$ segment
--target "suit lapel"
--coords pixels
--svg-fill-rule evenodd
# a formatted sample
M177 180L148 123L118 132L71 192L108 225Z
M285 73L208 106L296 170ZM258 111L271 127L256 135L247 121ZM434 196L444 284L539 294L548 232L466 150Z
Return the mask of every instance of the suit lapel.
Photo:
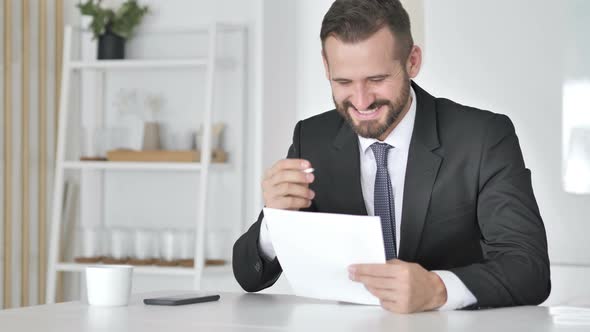
M435 109L434 98L412 82L413 87L416 94L417 104L415 123L409 150L404 189L404 194L400 240L399 258L408 261L414 261L417 249L419 245L432 192L433 185L442 161L441 157L432 152L440 146L438 138L437 123Z
M361 185L360 174L360 166L358 140L357 136L347 122L342 119L341 126L333 142L331 153L332 168L331 166L332 190L339 191L332 197L338 197L338 202L334 205L334 209L341 213L360 215L367 215L367 211L364 202Z

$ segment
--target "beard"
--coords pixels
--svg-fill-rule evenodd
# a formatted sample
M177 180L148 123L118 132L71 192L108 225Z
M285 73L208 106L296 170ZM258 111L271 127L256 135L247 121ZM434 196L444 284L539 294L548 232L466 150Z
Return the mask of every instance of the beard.
M385 121L381 123L381 119L366 120L355 123L355 122L350 113L355 109L354 105L348 100L343 101L341 104L337 103L333 96L334 103L338 112L349 124L352 128L359 136L367 138L379 139L398 119L400 115L403 111L409 99L410 91L410 80L408 75L404 72L404 76L400 95L395 100L381 99L376 100L366 109L377 109L382 106L386 107Z

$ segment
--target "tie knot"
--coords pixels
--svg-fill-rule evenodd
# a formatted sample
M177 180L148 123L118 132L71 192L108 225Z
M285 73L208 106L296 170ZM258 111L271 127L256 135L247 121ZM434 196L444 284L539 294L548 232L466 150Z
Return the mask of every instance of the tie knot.
M390 145L385 143L375 142L370 147L372 150L375 157L377 166L380 167L382 166L387 167L387 157L389 149L394 148Z

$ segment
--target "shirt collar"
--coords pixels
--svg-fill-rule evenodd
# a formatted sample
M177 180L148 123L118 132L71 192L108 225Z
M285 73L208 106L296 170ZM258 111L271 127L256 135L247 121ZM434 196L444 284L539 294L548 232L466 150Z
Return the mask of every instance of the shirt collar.
M396 149L409 150L410 143L414 125L416 113L416 103L417 105L416 96L413 87L410 87L411 103L408 111L399 123L383 142L395 147ZM375 142L380 142L378 139L361 137L357 135L359 140L360 147L362 152L366 153L367 149Z

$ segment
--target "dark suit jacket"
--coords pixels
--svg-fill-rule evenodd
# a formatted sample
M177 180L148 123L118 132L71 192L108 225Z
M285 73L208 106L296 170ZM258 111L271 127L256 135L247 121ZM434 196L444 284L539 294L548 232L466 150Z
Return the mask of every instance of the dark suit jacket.
M507 116L467 107L442 98L435 98L412 82L417 98L417 111L409 152L405 182L399 255L400 260L417 263L429 270L448 270L457 275L477 299L476 308L539 304L547 298L550 292L550 274L545 230L532 189L530 171L525 167L521 150L513 125ZM317 193L308 211L362 215L367 215L361 190L359 151L357 135L336 111L333 110L299 122L296 126L288 157L308 159L315 169L315 181L310 186ZM262 213L257 221L236 241L233 251L233 270L236 279L246 291L255 292L271 286L278 278L282 270L278 259L268 263L260 256L258 242Z

